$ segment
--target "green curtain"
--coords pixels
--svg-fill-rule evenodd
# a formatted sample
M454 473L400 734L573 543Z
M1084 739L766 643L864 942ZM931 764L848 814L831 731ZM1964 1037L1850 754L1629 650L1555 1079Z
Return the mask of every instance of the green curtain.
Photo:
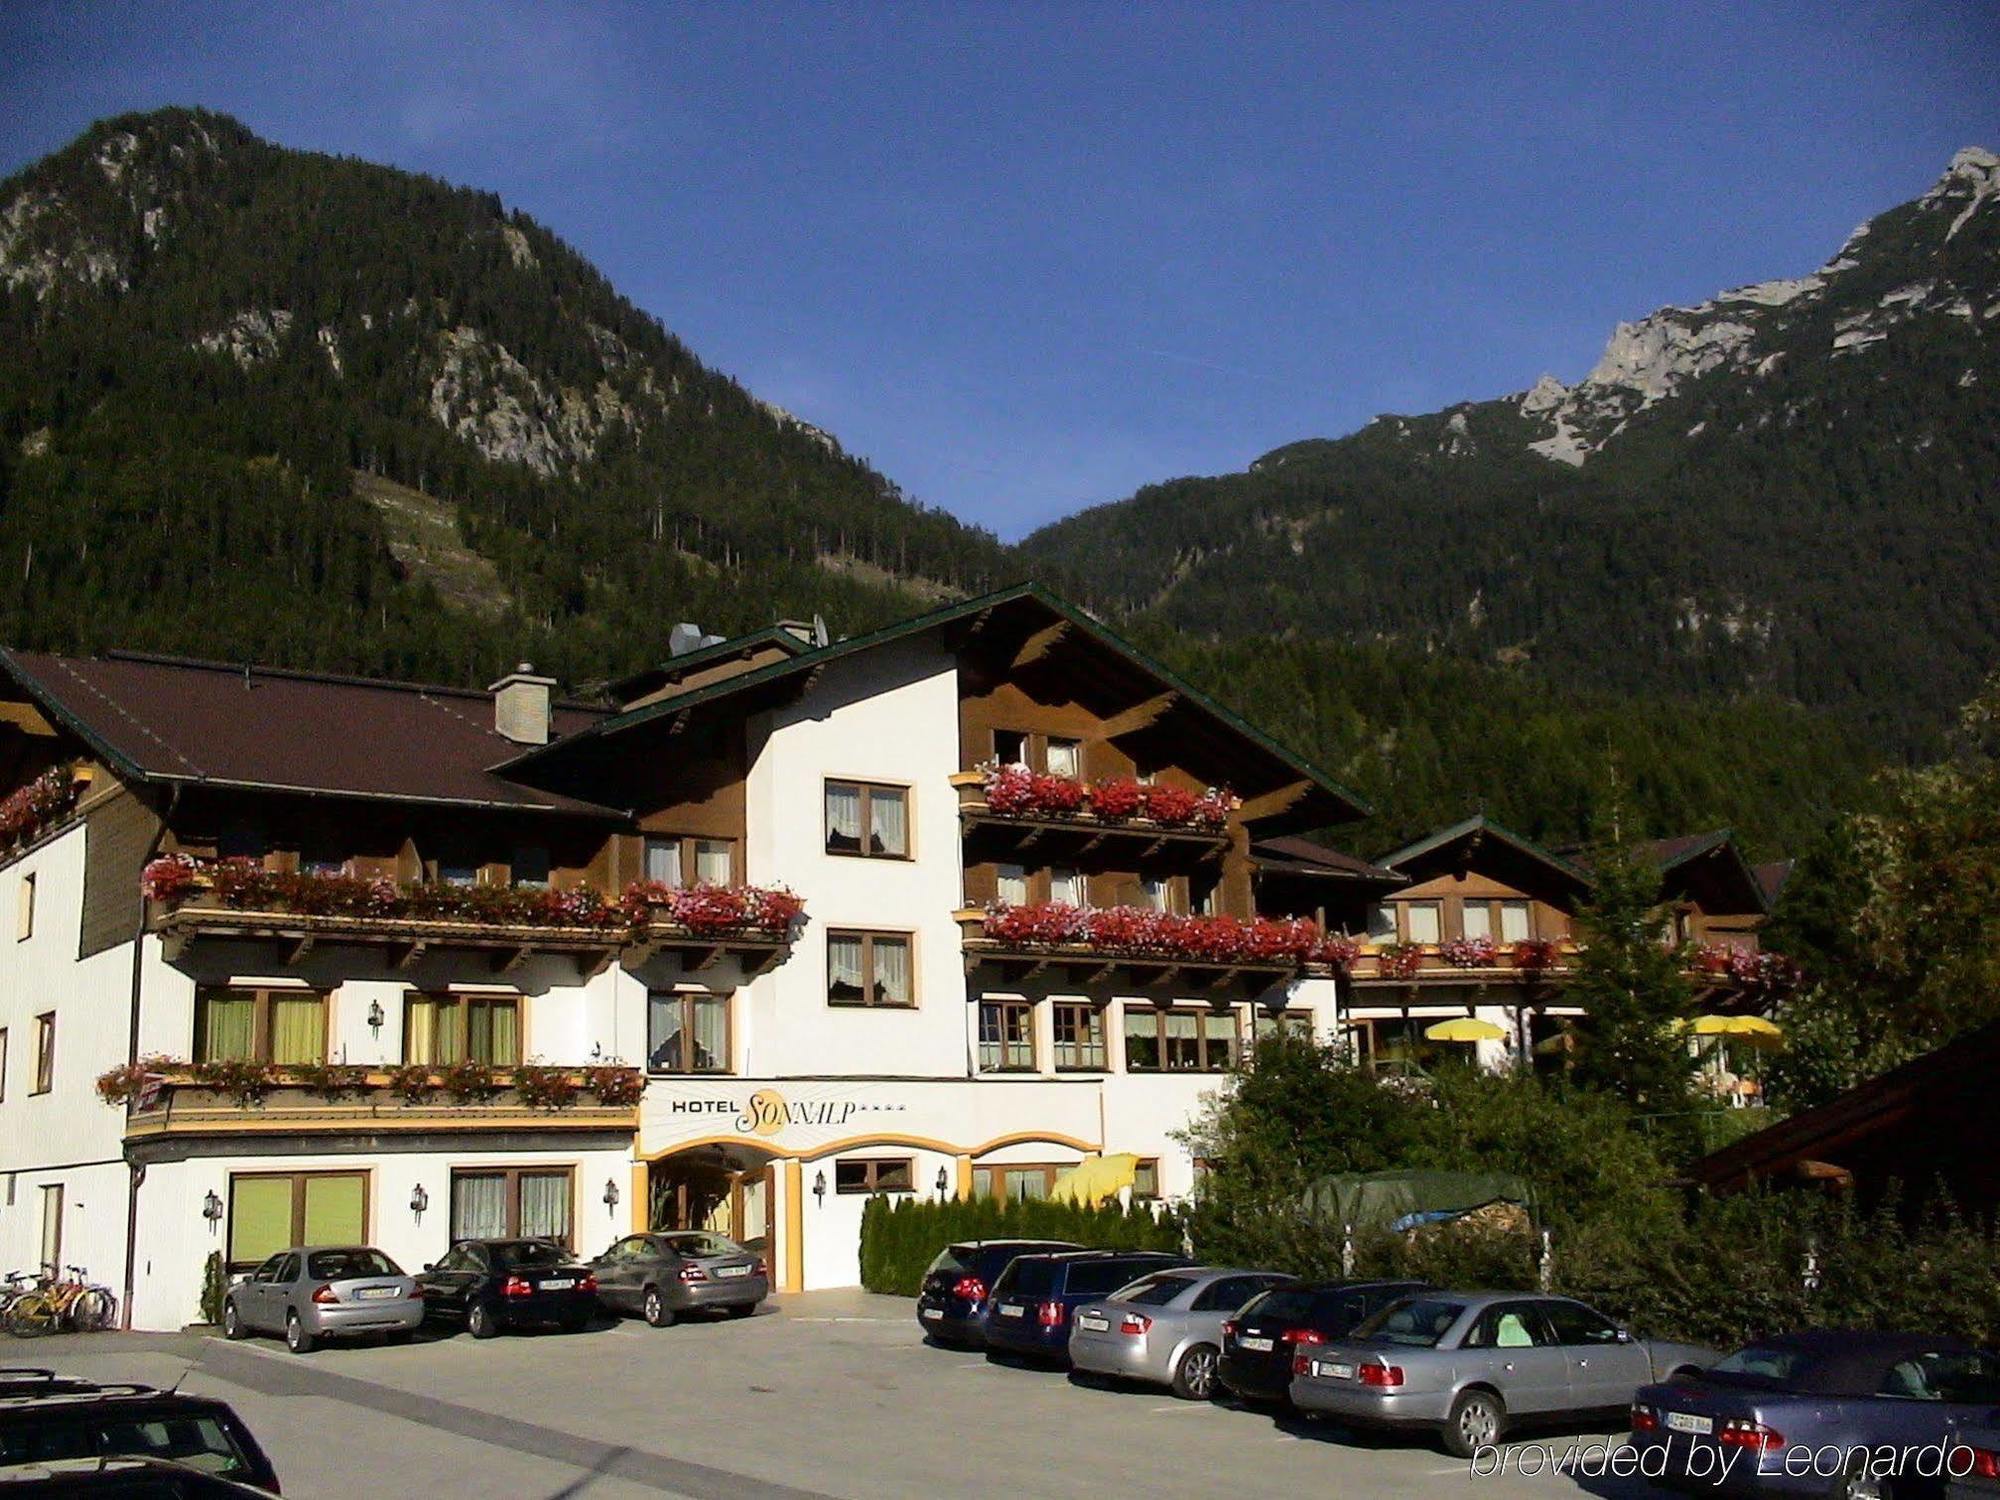
M454 1000L437 1000L430 1002L434 1026L432 1037L430 1061L438 1065L447 1066L463 1061L466 1056L465 1015L462 1003Z
M412 1064L430 1064L435 1061L433 1043L436 1007L436 1002L426 997L413 997L406 1000L404 1047L404 1062Z
M319 1245L361 1245L367 1242L364 1209L364 1178L362 1174L343 1174L308 1177L305 1182L304 1243Z
M317 995L275 995L271 1001L271 1062L281 1066L323 1062L325 1054L325 1014L323 998Z
M198 1002L195 1061L249 1060L254 1054L255 999L251 996L216 992L200 995Z
M487 1048L483 1060L494 1066L516 1066L520 1056L517 1006L512 1000L481 1003L481 1008L485 1014L489 1034Z
M287 1177L232 1177L230 1186L229 1261L235 1266L254 1265L291 1245L293 1178Z

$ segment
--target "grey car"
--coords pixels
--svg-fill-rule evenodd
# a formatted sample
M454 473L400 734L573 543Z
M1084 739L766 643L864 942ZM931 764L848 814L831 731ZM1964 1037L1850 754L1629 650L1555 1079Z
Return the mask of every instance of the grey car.
M403 1338L423 1322L424 1302L416 1284L385 1253L368 1246L302 1246L278 1252L225 1293L221 1324L226 1337L236 1340L254 1332L280 1333L293 1353L307 1354L323 1339L369 1337Z
M638 1313L652 1327L669 1327L682 1314L695 1311L720 1311L736 1317L750 1316L770 1292L766 1263L754 1252L717 1233L700 1229L634 1234L616 1242L591 1265L597 1277L599 1302L609 1311Z
M1981 1421L1962 1424L1953 1428L1947 1446L1947 1500L1996 1500L2000 1495L2000 1408Z
M1184 1400L1208 1400L1214 1394L1223 1323L1256 1296L1295 1278L1279 1273L1230 1268L1182 1267L1148 1274L1115 1291L1110 1297L1080 1306L1074 1318L1067 1351L1074 1369L1086 1376L1104 1376L1166 1386Z
M1573 1299L1514 1292L1430 1292L1397 1301L1359 1325L1347 1339L1299 1350L1289 1394L1296 1407L1356 1426L1436 1430L1448 1452L1463 1458L1499 1440L1509 1427L1520 1422L1627 1411L1638 1387L1704 1369L1719 1358L1719 1352L1690 1345L1638 1340L1605 1315Z

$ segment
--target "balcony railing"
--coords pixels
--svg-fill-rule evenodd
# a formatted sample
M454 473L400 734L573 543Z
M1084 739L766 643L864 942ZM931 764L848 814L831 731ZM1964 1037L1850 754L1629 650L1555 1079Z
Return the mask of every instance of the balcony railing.
M591 888L544 890L492 886L410 885L338 874L273 872L250 860L206 860L171 854L149 864L142 879L152 925L162 936L170 962L192 943L207 938L264 939L283 945L286 964L297 964L320 943L387 947L398 967L409 967L430 950L485 950L500 971L512 970L540 952L572 955L586 978L621 956L634 965L662 950L678 951L692 967L703 967L730 953L759 973L783 956L803 915L803 903L789 891L774 888L698 886L681 890L638 881L613 903Z
M1095 909L1048 903L1037 905L963 909L954 914L964 930L963 945L968 968L991 963L1014 978L1032 978L1058 965L1076 982L1088 985L1118 977L1137 985L1167 984L1182 980L1223 988L1233 984L1264 986L1295 976L1313 962L1320 935L1313 923L1291 919L1190 916L1129 907Z
M644 1076L639 1069L610 1064L573 1068L536 1065L493 1069L475 1063L436 1068L415 1065L383 1069L333 1064L284 1069L252 1062L197 1064L150 1057L137 1065L112 1069L98 1079L98 1092L106 1103L128 1107L127 1138L210 1132L313 1133L456 1130L621 1131L636 1129Z
M1000 850L1019 851L1040 846L1053 858L1077 858L1112 848L1141 859L1151 859L1171 849L1206 858L1218 853L1229 844L1229 821L1238 799L1220 788L1199 795L1165 784L1144 784L1126 777L1093 781L1030 771L1020 766L989 766L951 776L964 826Z

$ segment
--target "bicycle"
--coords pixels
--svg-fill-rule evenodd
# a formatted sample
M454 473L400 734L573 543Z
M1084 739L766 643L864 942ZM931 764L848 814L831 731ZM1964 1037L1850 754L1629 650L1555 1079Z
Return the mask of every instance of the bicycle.
M79 1332L100 1330L111 1326L116 1310L116 1299L108 1287L88 1282L85 1268L73 1265L63 1268L72 1274L63 1280L52 1276L42 1278L33 1289L20 1293L6 1308L6 1330L15 1337L36 1338L62 1330Z
M6 1315L16 1301L33 1288L35 1278L32 1273L16 1271L6 1274L0 1281L0 1326L4 1326Z

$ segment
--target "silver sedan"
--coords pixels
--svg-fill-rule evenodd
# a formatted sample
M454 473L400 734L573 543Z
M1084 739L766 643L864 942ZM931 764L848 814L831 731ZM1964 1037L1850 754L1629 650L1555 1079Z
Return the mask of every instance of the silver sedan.
M279 1333L293 1353L309 1353L322 1339L406 1335L423 1322L424 1302L416 1284L385 1253L370 1247L295 1247L272 1256L246 1279L230 1287L223 1298L222 1325L225 1336L235 1340L253 1332Z
M1068 1349L1073 1368L1087 1376L1111 1377L1167 1386L1181 1399L1207 1400L1214 1394L1223 1322L1260 1293L1295 1278L1278 1273L1229 1268L1184 1267L1148 1274L1102 1300L1082 1305L1073 1319Z

